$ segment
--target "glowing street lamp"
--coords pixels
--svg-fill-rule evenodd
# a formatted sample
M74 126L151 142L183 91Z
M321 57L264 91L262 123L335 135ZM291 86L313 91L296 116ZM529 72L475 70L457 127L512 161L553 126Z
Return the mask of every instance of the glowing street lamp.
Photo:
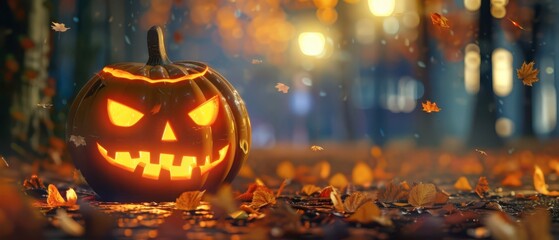
M395 6L395 0L368 0L369 9L373 15L378 16L389 16L394 12Z
M302 53L309 56L319 56L323 54L325 50L326 39L324 35L322 33L316 32L304 32L299 35L298 40L299 46Z

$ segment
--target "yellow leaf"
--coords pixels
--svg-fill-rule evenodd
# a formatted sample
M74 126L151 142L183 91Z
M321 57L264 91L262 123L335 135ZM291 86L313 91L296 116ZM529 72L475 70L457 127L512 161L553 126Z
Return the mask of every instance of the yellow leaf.
M253 208L257 209L268 205L272 205L276 204L276 198L273 192L257 189L253 194L253 198L251 204L249 205Z
M282 179L293 179L295 176L295 168L292 162L288 161L282 161L277 167L276 172L277 176L281 178Z
M436 199L436 188L434 184L424 184L420 183L412 188L409 193L408 201L412 206L416 207L420 207L429 206L434 204Z
M554 197L559 196L559 192L557 191L549 191L548 188L547 184L546 184L544 175L542 171L539 167L540 166L535 165L534 168L534 173L533 178L535 190L540 193L548 196L552 196Z
M377 205L371 201L368 201L361 206L349 217L348 218L349 221L362 223L364 224L368 223L373 222L378 218L381 216L381 212Z
M462 176L455 182L454 187L456 189L460 191L472 191L472 187L469 182L467 178L463 176Z
M308 196L312 195L313 193L320 192L321 190L321 188L315 185L309 184L308 185L304 185L301 190L301 193Z
M311 145L311 150L314 151L322 151L325 149L322 147L317 145L313 145L312 147Z
M368 164L365 163L360 161L361 162L357 162L353 169L352 174L352 180L353 184L364 186L369 186L373 180L373 171Z
M481 176L483 177L480 177L476 186L475 191L477 195L481 198L484 198L486 191L487 193L490 189L486 177Z
M335 211L343 213L345 211L344 207L343 202L338 192L336 191L331 191L330 194L330 198L333 204Z
M70 207L76 204L77 200L77 196L74 190L71 188L67 190L66 194L68 201L64 200L56 186L52 184L48 185L48 189L47 204L51 207L59 207L66 206Z
M333 175L329 182L329 185L333 186L341 190L342 189L343 189L348 185L348 181L346 177L343 174L339 173L335 173L337 174Z
M353 192L351 195L346 198L343 204L343 205L345 212L355 212L360 206L364 204L368 201L373 200L366 193L360 192Z
M188 192L183 192L176 200L176 207L177 209L186 210L195 210L200 204L200 202L205 191L186 191Z

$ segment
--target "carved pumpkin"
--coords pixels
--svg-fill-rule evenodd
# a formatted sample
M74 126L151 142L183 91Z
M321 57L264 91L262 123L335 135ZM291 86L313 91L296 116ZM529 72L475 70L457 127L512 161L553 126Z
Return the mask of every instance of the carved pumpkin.
M214 190L221 184L232 180L247 157L250 145L250 122L244 103L238 93L227 80L213 69L202 63L190 61L170 62L165 51L163 35L161 27L152 27L148 32L148 43L149 59L146 64L134 63L120 63L107 66L89 80L76 96L69 113L67 125L67 136L69 149L76 165L92 188L103 200L120 201L164 201L173 200L185 191L207 189Z

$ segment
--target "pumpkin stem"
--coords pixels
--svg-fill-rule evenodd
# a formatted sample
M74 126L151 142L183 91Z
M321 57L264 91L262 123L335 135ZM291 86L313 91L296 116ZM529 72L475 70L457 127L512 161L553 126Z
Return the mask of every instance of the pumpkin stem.
M158 26L153 26L148 30L147 39L148 50L149 58L146 64L151 66L160 65L170 64L171 62L168 57L165 48L163 30Z

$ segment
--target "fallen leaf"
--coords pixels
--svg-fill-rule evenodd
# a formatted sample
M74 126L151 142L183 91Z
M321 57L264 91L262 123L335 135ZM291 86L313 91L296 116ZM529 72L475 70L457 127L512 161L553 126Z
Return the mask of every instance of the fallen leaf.
M76 237L82 236L84 234L85 230L83 226L82 226L71 217L70 217L64 209L57 209L56 213L56 217L58 220L58 226L61 230L69 235Z
M417 207L421 207L430 206L434 204L436 199L436 195L437 193L436 188L434 184L426 184L420 183L413 187L412 188L409 193L408 201L412 206Z
M378 219L381 215L381 212L378 206L371 201L367 201L358 208L351 216L347 218L347 220L355 222L363 223L364 224L374 222L377 217Z
M322 151L325 149L322 147L317 145L313 145L312 147L311 145L311 150L314 151Z
M27 189L45 189L45 187L42 180L36 175L34 173L29 179L25 179L23 183L23 187Z
M176 200L176 208L182 210L195 210L200 204L200 202L205 192L205 190L203 191L191 191L183 192Z
M253 198L251 204L249 205L255 209L261 208L268 205L272 205L276 204L276 198L273 192L268 191L260 189L257 189L253 194Z
M235 211L231 213L229 213L229 216L234 219L240 220L241 219L248 219L249 216L248 213L242 210L239 210Z
M362 192L354 192L348 196L344 201L343 204L343 208L345 212L354 212L364 204L369 201L372 201L371 197L367 194Z
M82 146L86 146L86 142L84 137L81 136L71 135L69 139L70 142L74 143L75 147L78 147L84 145Z
M301 190L301 193L307 196L311 196L313 194L321 191L321 188L315 185L309 184L305 185L304 185Z
M442 28L450 28L450 26L447 18L443 16L438 13L433 13L432 12L431 17L432 24Z
M394 181L390 181L385 187L380 189L378 196L378 200L385 203L390 203L403 200L407 200L409 192L409 186L406 181L399 184L395 184Z
M521 80L522 80L524 85L529 86L533 86L531 85L539 80L537 76L539 72L539 70L537 69L533 69L535 62L533 61L527 64L524 61L522 65L518 70L517 68L517 77Z
M436 194L434 202L436 204L446 204L448 202L449 198L449 194L445 192L441 191L437 191Z
M352 171L352 183L357 185L366 186L370 186L373 180L373 171L371 167L367 164L364 162L360 161L355 164L355 165Z
M55 31L60 32L65 32L71 28L66 28L64 23L60 23L52 22L51 28Z
M329 186L330 185L337 188L341 190L345 188L348 184L349 182L345 176L341 173L335 173L331 178L329 182Z
M440 112L441 109L439 108L435 102L432 102L427 100L425 103L422 103L422 107L424 112L429 113L436 112Z
M48 189L47 204L51 207L64 207L62 206L70 207L75 205L77 201L77 195L73 189L69 188L66 192L66 194L67 200L64 200L56 186L52 184L48 185Z
M458 179L454 184L454 188L460 191L472 191L472 187L469 182L467 178L463 176L459 178Z
M336 191L331 191L330 194L330 198L332 202L333 206L335 210L336 211L341 213L345 212L344 205L339 193Z
M559 196L559 191L552 191L550 192L547 185L545 181L545 177L542 171L538 165L535 165L534 168L533 181L534 187L536 191L547 196L551 196L555 197Z
M503 186L512 187L518 187L522 186L522 180L521 182L522 173L520 172L517 172L509 174L501 181L501 185Z
M336 191L333 186L328 186L324 188L320 191L319 198L330 198L330 194L332 191Z
M290 87L282 83L277 83L275 87L275 88L279 91L277 92L288 93L288 91Z
M486 178L486 177L481 176L479 179L475 189L476 194L481 198L483 198L485 197L485 193L489 191L490 190L488 182Z

